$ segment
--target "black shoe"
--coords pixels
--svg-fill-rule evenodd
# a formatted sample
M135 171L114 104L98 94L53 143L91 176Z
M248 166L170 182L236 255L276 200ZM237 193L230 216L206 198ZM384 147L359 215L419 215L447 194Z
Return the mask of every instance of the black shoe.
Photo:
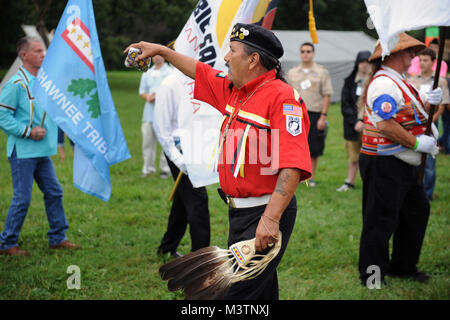
M182 257L183 255L176 251L170 253L171 258L175 259L178 258Z
M172 252L167 251L163 251L163 249L162 248L158 248L157 253L158 256L162 257L166 257L168 255L171 259L175 259L183 256L183 255L176 251L170 251Z
M416 271L416 272L408 274L402 274L391 272L390 272L387 274L391 277L404 279L408 279L413 281L420 282L422 283L427 281L430 277L430 275L424 272L420 271Z

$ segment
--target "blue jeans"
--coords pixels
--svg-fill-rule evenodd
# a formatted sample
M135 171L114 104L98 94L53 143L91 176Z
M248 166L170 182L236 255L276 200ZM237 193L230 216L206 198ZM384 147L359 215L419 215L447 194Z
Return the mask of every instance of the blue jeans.
M7 214L4 231L0 235L1 249L5 250L18 245L18 238L30 204L34 179L38 186L43 193L47 217L49 223L50 229L47 234L49 239L49 246L57 245L67 239L65 234L69 226L65 214L62 202L63 196L63 191L56 176L52 161L49 157L45 157L24 159L18 159L14 148L12 155L8 159L10 163L13 187L13 196L9 210Z
M440 144L444 147L444 153L446 154L450 154L450 111L446 108L442 116L443 129L443 133L441 137L438 140Z
M65 134L63 130L58 127L58 137L57 139L58 143L58 147L60 146L64 146L64 142ZM72 147L74 147L74 145L73 141L69 139L69 141Z

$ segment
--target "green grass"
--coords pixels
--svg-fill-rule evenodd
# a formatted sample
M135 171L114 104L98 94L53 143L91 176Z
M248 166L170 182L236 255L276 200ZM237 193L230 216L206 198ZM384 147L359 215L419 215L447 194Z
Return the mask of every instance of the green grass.
M169 293L158 274L158 267L165 262L155 253L165 230L170 204L167 199L173 184L173 180L162 180L155 177L147 179L140 178L141 161L141 135L140 130L143 102L138 96L139 72L109 72L109 82L131 155L131 159L111 167L112 197L108 203L85 194L72 186L72 151L66 141L67 160L62 164L57 156L53 157L58 177L64 189L64 205L70 225L67 237L84 248L73 252L49 250L46 235L48 226L41 192L35 184L31 205L18 243L32 254L29 258L0 256L0 299L183 299L181 293ZM419 268L432 274L429 283L419 284L406 280L388 279L389 287L378 290L369 290L359 284L357 267L361 221L361 181L358 176L355 190L344 193L335 192L346 176L347 161L342 132L342 118L339 105L335 104L330 108L329 117L330 127L324 156L320 160L315 189L309 189L302 183L296 191L299 209L296 224L287 251L278 269L280 299L450 299L449 204L450 156L438 155L436 193L439 197L431 203L431 214L419 264ZM214 185L208 187L211 221L211 244L226 248L228 228L227 208L220 199ZM12 194L12 188L9 164L5 155L6 135L0 135L0 227L2 231ZM81 271L81 290L68 290L66 283L69 276L66 272L69 265L78 265ZM186 254L190 248L190 239L187 233L178 249Z

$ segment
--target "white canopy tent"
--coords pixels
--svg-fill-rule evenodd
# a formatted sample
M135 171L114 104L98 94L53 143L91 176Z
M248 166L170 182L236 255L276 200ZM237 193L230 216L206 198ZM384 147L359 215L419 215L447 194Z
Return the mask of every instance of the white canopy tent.
M336 31L320 30L318 33L319 44L315 44L315 62L324 66L329 72L331 77L334 93L331 98L331 102L339 102L344 80L352 71L357 54L360 51L367 50L372 52L376 44L376 40L360 31ZM312 42L309 31L291 30L293 31L273 30L274 34L281 40L284 50L284 54L281 59L282 67L285 73L290 69L300 63L300 45L305 42Z

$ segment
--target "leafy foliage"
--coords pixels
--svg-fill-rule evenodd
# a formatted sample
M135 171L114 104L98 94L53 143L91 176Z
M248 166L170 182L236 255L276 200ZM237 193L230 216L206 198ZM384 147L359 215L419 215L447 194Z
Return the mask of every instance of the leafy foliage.
M104 62L107 69L123 69L123 51L128 44L142 40L166 44L176 38L199 0L153 0L149 1L135 0L95 0L93 3ZM367 28L366 23L368 15L363 1L345 0L314 0L314 12L317 28L324 30L362 30L376 38L375 31ZM0 37L3 41L0 53L0 68L8 68L16 58L15 45L19 37L24 35L20 25L36 25L38 21L38 15L35 11L32 2L28 0L17 0L13 1L3 1L0 13L0 19L7 28L0 28ZM308 26L308 18L309 2L305 0L294 1L286 0L279 0L276 14L273 29L290 30L306 30ZM43 19L48 30L56 29L58 23L67 2L53 0L49 9ZM43 9L48 0L36 0Z

